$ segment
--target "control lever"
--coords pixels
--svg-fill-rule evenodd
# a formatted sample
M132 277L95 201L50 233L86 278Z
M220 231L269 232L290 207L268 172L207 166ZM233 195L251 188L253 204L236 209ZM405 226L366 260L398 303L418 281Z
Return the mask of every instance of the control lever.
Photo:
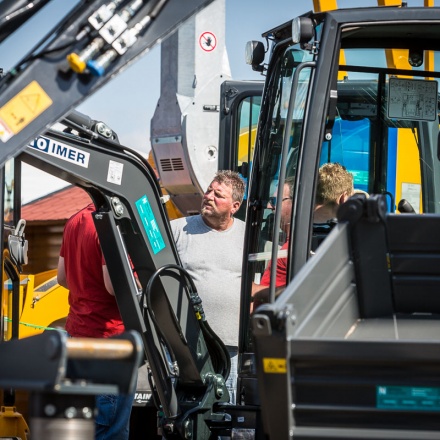
M26 265L28 262L28 242L29 241L25 240L24 231L26 224L26 220L20 219L15 229L8 237L8 247L11 259L17 267L19 272L22 273L22 265Z

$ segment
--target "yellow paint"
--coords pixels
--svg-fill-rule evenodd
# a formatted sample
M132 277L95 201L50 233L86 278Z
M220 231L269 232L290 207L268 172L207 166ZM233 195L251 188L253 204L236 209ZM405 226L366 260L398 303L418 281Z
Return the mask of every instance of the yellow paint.
M249 132L248 127L242 128L240 131L238 145L238 163L239 167L243 162L248 162L252 160L255 146L256 134L257 130L257 126L253 126L250 133L250 142L249 139ZM250 159L248 156L249 148L250 144Z
M0 118L15 135L23 129L49 107L54 103L51 99L36 81L33 81L23 89L0 109Z
M433 71L434 69L434 52L432 51L425 51L424 54L424 70L429 71ZM429 77L425 78L428 79L432 80L435 78Z
M283 374L287 372L286 359L280 358L263 358L263 370L265 373L274 374Z
M67 315L69 310L68 297L68 291L64 288L56 283L56 268L36 275L20 275L20 298L19 339L39 334L48 328L59 327L63 327L64 319ZM5 314L7 321L5 339L10 339L12 335L12 326L11 322L12 312L12 291L8 290L8 309ZM54 323L58 320L58 324Z
M315 13L316 12L322 12L331 10L335 10L338 8L337 5L337 1L335 0L313 0L313 5Z
M13 406L9 407L5 406L0 406L0 432L1 438L16 438L25 439L29 438L30 431L28 426L22 415L15 410L17 409Z
M396 192L395 196L396 204L402 197L402 183L406 183L421 184L420 159L417 144L412 131L408 128L400 128L398 131L397 147L396 180Z
M87 65L76 53L72 53L67 56L67 60L72 70L78 73L84 73L86 69Z
M386 55L387 66L390 68L403 69L412 69L412 68L408 61L408 49L388 49L385 51Z
M401 6L402 0L378 0L378 6Z

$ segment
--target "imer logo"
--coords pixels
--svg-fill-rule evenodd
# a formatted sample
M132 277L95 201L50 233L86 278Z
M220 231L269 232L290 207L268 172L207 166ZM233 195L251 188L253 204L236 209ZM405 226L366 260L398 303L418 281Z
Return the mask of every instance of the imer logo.
M90 153L81 150L77 148L70 145L64 144L51 139L40 136L30 143L29 146L30 147L47 154L72 163L83 167L88 168L89 163Z

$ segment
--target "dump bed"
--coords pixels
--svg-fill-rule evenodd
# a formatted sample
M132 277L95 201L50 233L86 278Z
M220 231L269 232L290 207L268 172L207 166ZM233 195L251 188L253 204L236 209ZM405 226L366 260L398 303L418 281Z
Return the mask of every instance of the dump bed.
M366 199L358 197L349 201L339 213L339 223L275 303L261 307L253 319L262 403L278 401L277 408L264 407L266 431L270 431L270 438L286 438L291 434L296 439L429 439L440 438L440 264L440 215L385 214L386 204L381 195Z

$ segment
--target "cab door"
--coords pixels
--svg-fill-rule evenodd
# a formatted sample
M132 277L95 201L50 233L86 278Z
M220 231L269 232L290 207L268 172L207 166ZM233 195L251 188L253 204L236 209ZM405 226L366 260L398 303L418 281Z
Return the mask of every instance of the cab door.
M218 170L230 169L239 172L247 184L251 169L254 150L257 127L261 104L261 99L264 83L259 81L226 81L221 85L219 151ZM244 221L246 207L247 193L246 189L244 202L236 216Z

